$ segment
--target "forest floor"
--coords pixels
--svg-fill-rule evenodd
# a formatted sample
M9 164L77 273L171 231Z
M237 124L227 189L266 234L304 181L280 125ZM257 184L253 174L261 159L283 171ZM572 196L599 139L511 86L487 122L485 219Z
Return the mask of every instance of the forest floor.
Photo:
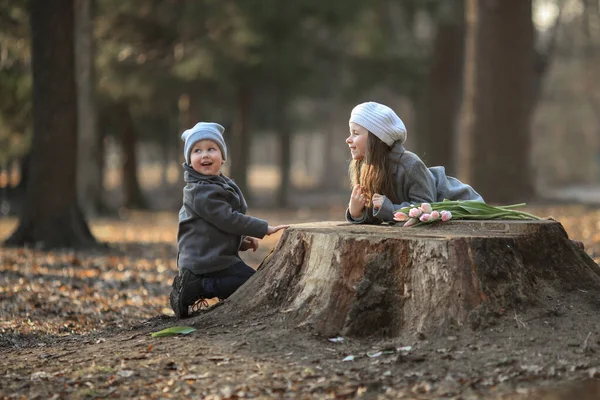
M108 244L108 249L82 252L66 251L46 252L35 249L0 248L0 399L126 398L195 398L218 399L257 398L292 398L543 399L600 399L600 295L581 291L557 293L536 307L499 312L492 324L476 332L466 328L442 337L363 338L323 338L303 329L285 332L269 325L269 321L231 321L225 324L200 325L198 317L178 322L168 306L168 296L175 269L176 213L126 213L119 219L94 219L89 223L97 239ZM527 207L527 211L543 217L551 216L562 223L571 238L583 241L586 251L596 262L600 262L600 208L580 206ZM342 209L315 211L255 211L252 215L267 218L271 224L341 219ZM244 260L256 267L275 245L280 235L262 240L260 251L243 253ZM197 330L186 335L152 338L151 333L176 325L194 326ZM15 218L0 219L0 241L6 238L18 224Z

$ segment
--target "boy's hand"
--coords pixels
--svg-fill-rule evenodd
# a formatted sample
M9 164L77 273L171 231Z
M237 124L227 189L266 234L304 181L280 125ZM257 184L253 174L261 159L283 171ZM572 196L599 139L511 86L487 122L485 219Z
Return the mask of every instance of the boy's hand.
M286 228L290 226L288 225L279 225L277 226L268 226L267 234L265 235L270 235L275 233L278 232L278 231Z
M247 236L243 236L242 242L240 246L240 251L244 251L252 249L254 253L258 248L259 246L258 239L251 237Z
M361 217L367 201L362 191L361 187L357 183L354 187L351 194L349 205L349 211L352 218L357 219Z
M386 197L380 194L376 193L375 193L372 198L373 208L376 209L380 209L382 206L384 202L385 198Z

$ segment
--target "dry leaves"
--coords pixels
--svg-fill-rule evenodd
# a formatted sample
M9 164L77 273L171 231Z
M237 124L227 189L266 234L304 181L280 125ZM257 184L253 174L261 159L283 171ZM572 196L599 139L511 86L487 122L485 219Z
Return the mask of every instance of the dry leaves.
M25 397L51 398L55 389L65 396L96 398L124 397L173 398L193 397L218 399L264 397L356 398L376 393L383 398L479 398L478 392L545 380L566 379L575 376L597 378L600 365L592 360L600 342L595 330L567 331L577 347L562 344L560 335L535 336L536 325L561 333L559 320L570 316L572 312L563 300L560 313L542 313L511 334L523 335L500 343L510 335L501 324L476 343L461 337L439 343L417 340L392 344L397 353L386 351L386 346L370 347L337 337L322 340L285 337L272 338L277 344L263 351L260 337L269 337L269 329L256 330L256 326L248 326L244 336L236 337L236 328L224 327L219 330L195 332L186 337L152 339L146 334L127 331L131 327L162 314L172 314L166 303L171 282L176 270L176 215L172 213L131 214L126 221L94 220L90 226L98 240L110 243L111 249L103 252L42 252L31 249L0 249L0 349L31 351L31 355L16 353L24 363L23 369L0 371L0 376L14 388L22 388ZM551 216L562 223L572 239L581 240L596 263L600 260L600 210L577 206L564 207L527 207L527 211L543 217ZM244 253L245 259L255 267L274 246L280 235L266 239L257 253ZM266 216L272 224L298 222L298 213L291 213ZM5 238L17 226L14 219L2 219L0 223L0 238ZM64 337L80 342L81 347L62 347ZM312 220L343 218L325 213L312 215ZM301 221L311 220L311 216L303 212ZM347 355L356 355L353 361L342 361ZM515 321L512 314L505 317L514 325ZM292 347L299 343L307 347L299 349ZM113 341L110 332L120 335ZM591 317L583 315L582 320L591 321ZM247 353L252 351L255 358L248 358ZM546 357L543 352L556 351Z

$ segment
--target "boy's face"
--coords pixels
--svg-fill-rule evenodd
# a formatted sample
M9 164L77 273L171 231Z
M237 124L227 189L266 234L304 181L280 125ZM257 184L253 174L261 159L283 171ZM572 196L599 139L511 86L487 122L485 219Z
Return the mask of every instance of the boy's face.
M191 150L190 159L191 167L197 172L209 176L218 176L220 173L220 169L224 162L221 151L218 145L211 140L202 140L195 143Z

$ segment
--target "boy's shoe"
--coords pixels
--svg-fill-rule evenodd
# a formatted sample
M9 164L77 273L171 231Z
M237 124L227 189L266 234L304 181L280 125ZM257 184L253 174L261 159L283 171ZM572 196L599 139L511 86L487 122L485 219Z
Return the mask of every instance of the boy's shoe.
M181 275L177 274L174 279L172 285L172 290L169 296L170 305L175 314L179 318L181 318L181 313L179 310L179 300L181 287L180 282L180 276Z
M176 276L173 281L171 294L170 295L170 304L176 316L181 319L189 317L189 306L204 298L203 293L203 286L202 277L197 276L185 268L181 273Z

